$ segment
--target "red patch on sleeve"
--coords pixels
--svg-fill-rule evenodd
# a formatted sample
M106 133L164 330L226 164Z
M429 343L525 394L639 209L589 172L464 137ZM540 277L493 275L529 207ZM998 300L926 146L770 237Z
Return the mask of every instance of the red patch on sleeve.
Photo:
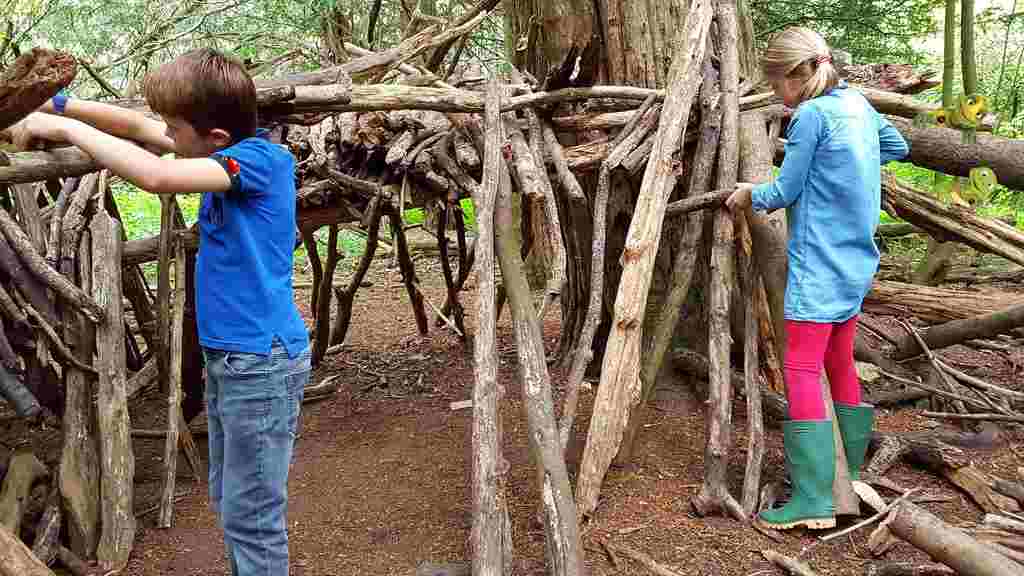
M240 174L240 167L236 160L230 157L226 159L226 165L230 175L234 176Z

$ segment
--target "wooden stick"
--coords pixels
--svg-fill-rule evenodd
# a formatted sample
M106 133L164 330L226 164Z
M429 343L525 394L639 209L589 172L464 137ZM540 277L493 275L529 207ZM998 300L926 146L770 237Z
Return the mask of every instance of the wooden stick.
M941 380L952 394L956 394L957 390L956 385L937 363L934 355L916 330L908 323L904 321L900 321L900 325L903 326L906 331L912 335L927 357L933 368L939 376ZM953 405L959 413L966 413L967 411L962 399L955 399Z
M639 398L639 361L642 318L645 308L669 192L676 183L677 175L672 168L672 157L678 150L697 88L713 9L708 0L694 0L690 6L685 27L680 29L669 77L669 88L651 156L646 169L622 256L623 268L611 331L606 345L601 383L598 387L586 445L581 464L576 494L580 513L587 516L594 511L605 474L618 449L631 407Z
M21 539L4 526L0 525L0 576L54 576L53 572L44 564L32 554L31 550L23 543Z
M93 245L92 272L94 299L105 307L107 322L97 327L97 411L101 481L101 533L97 551L97 557L102 570L122 570L127 563L133 547L136 527L133 511L134 481L134 455L130 435L130 426L125 384L126 367L121 264L122 239L119 223L109 216L101 204L91 221L90 231ZM105 184L105 175L99 179Z
M78 369L91 374L96 374L96 369L80 360L73 353L64 343L57 334L55 330L35 308L16 291L12 293L15 301L27 315L31 319L35 322L49 340L60 359L68 363Z
M922 416L933 418L949 419L954 420L969 420L992 421L1012 422L1019 423L1024 423L1024 416L1000 414L981 414L977 413L971 414L962 414L925 411L923 411Z
M32 242L5 210L0 210L0 229L11 246L33 274L79 310L95 323L100 323L104 318L102 308L66 278L51 267L39 253L34 248Z
M184 245L179 241L175 241L175 271L174 304L168 355L170 364L169 369L167 405L167 433L164 452L164 472L160 512L157 525L162 528L168 528L172 525L180 426L181 357L185 298L185 256Z
M500 178L502 131L499 113L500 91L493 78L487 85L485 120L486 143L484 153L483 182L475 199L478 237L478 263L477 333L474 340L476 380L473 391L473 416L472 433L474 440L472 502L473 516L470 548L474 551L473 574L502 574L511 561L511 529L504 490L504 471L501 443L500 403L504 392L497 380L497 359L495 353L494 248L494 209Z
M677 216L700 210L713 210L722 206L727 198L732 194L733 189L721 189L702 194L682 199L672 203L666 207L666 216Z
M908 499L912 494L919 490L916 488L908 491L890 503L871 517L846 528L819 538L819 542L826 542L840 537L853 532L863 527L871 524L879 520L893 509L897 505L903 501Z
M593 357L592 342L601 319L602 308L607 220L606 214L609 195L611 172L620 165L622 160L647 133L647 129L635 130L637 123L655 101L650 97L638 112L632 123L622 130L611 153L603 162L599 174L597 192L594 201L594 210L592 230L591 271L589 300L586 304L584 323L573 354L572 365L566 383L566 394L560 428L560 440L564 451L568 445L570 432L575 420L580 390L585 372ZM659 116L659 112L651 112L647 119L648 128L653 128Z
M514 221L511 205L512 187L509 172L503 164L500 169L500 185L495 205L494 222L498 256L503 283L507 292L516 340L519 373L533 459L537 466L538 492L543 495L541 500L550 569L550 574L557 576L576 576L585 571L576 510L555 414L549 374L545 357L543 335L531 299L531 291L522 267L518 242L514 241L514 229L519 223Z
M766 559L788 572L797 576L818 576L806 563L797 560L788 556L783 555L772 550L766 549L760 552Z
M681 576L680 573L656 561L646 554L640 551L622 544L613 544L604 540L603 544L610 549L625 555L635 560L641 564L651 572L657 576Z

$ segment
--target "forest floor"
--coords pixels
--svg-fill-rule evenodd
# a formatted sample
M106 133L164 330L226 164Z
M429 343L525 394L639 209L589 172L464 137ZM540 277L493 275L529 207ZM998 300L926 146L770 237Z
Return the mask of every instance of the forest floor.
M471 409L452 409L451 403L470 399L474 381L472 348L450 330L432 325L428 337L419 336L399 273L387 269L390 258L377 258L356 298L348 345L313 371L312 381L340 377L340 392L328 399L304 405L291 474L288 523L293 576L412 575L422 562L444 563L468 560L467 542L471 524ZM689 501L699 490L703 478L704 412L699 390L685 375L669 373L659 387L639 437L632 466L608 472L596 514L584 531L586 563L592 575L649 574L645 567L623 556L614 564L600 543L627 545L682 574L740 576L778 573L759 553L767 547L795 557L822 534L799 530L787 532L778 544L752 528L725 517L696 517ZM158 530L154 508L161 485L163 440L139 438L135 440L138 534L126 575L228 575L220 529L207 503L205 478L195 482L183 458L179 460L174 527ZM522 397L516 374L515 344L507 309L498 324L499 381L506 390L502 410L504 455L509 463L506 491L513 528L516 575L544 575L544 530L538 521L538 499L535 471L528 449ZM979 521L984 513L953 486L932 473L899 463L887 476L902 486L917 487L940 501L922 505L955 526ZM1012 352L957 347L943 351L943 356L960 369L1003 386L1024 389L1024 374ZM821 575L861 575L872 559L865 545L870 528L813 548L802 557ZM976 452L975 465L996 476L1013 479L1024 442L1022 429L1007 427L993 449ZM918 408L879 411L876 429L895 432L953 426L922 417ZM729 478L734 495L742 484L747 440L745 406L740 400L734 406L734 447L730 455ZM132 408L133 428L160 428L165 401L155 390ZM568 461L574 483L595 392L583 394ZM436 306L444 302L444 287L437 259L419 259L418 270L425 294ZM784 477L781 431L768 428L764 479ZM59 429L25 439L50 466L59 458ZM560 324L556 305L544 318L545 344L549 353L556 348ZM927 560L921 552L902 542L885 556L886 560ZM463 294L468 331L475 332L474 277ZM557 406L561 406L565 372L553 365L551 375ZM295 290L301 310L309 323L308 288ZM197 439L205 464L205 436ZM852 525L857 518L841 518L840 527ZM9 425L2 435L7 439L17 432Z

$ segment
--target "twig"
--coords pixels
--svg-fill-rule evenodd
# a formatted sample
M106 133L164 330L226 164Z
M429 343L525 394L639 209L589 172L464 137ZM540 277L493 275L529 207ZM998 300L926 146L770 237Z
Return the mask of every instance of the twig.
M96 369L76 358L68 347L64 343L57 334L54 329L36 309L26 300L24 300L18 291L14 290L11 294L19 305L38 326L50 340L58 354L61 358L77 368L93 375L97 374Z
M861 528L879 520L897 505L919 490L918 488L909 490L871 517L867 519L842 530L820 537L819 542L823 543L834 539L855 531Z
M459 330L454 321L447 316L427 298L418 282L414 280L412 283L418 293L419 293L423 300L445 323L449 327L461 337L464 337L463 332Z
M787 571L798 576L818 576L806 563L797 560L788 556L783 555L772 550L765 549L760 552L767 560Z
M933 368L950 392L955 394L957 391L956 385L947 373L941 367L937 362L935 356L918 332L907 322L901 321L898 323L905 328L914 338L925 354ZM955 400L952 406L962 413L968 412L964 404L965 397L961 397Z
M941 390L931 387L927 385L907 378L901 377L879 368L879 373L897 382L918 388L934 394L969 403L976 407L985 408L985 406L980 402L955 393Z
M923 411L922 415L926 417L951 419L956 420L972 420L995 421L1011 422L1020 423L1024 423L1024 416L1000 414L965 414Z
M681 574L664 565L657 562L651 557L640 551L621 544L613 544L609 542L603 542L603 545L615 549L619 552L635 560L640 563L651 572L658 576L681 576Z

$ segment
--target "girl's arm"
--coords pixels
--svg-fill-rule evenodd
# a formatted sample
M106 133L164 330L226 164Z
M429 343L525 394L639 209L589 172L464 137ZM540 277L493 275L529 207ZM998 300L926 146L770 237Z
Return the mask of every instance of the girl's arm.
M880 163L884 165L889 162L901 160L907 156L909 152L908 144L898 130L883 116L878 113L880 154Z
M788 127L784 159L778 177L754 187L751 193L751 204L754 210L771 211L793 204L803 190L823 127L823 120L820 112L812 106L802 106L794 115Z
M63 114L66 117L81 121L103 132L141 143L160 153L174 152L174 142L166 134L166 125L162 122L148 117L140 112L126 108L98 102L73 98L67 98ZM42 111L57 114L52 98L39 109Z

